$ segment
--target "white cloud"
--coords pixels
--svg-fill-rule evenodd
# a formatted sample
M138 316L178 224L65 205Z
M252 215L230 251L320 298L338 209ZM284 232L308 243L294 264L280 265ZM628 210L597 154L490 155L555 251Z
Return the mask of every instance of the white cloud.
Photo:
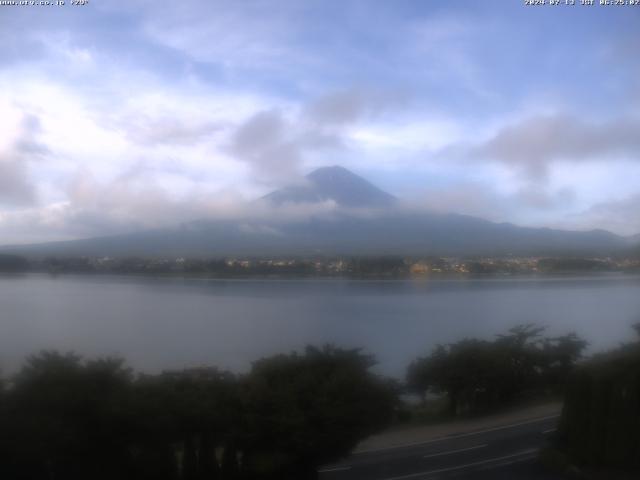
M270 4L261 2L244 2L240 4L232 2L207 2L195 3L191 8L184 8L184 5L171 3L160 9L151 7L146 13L144 23L144 31L153 41L184 53L193 60L218 64L224 67L276 68L285 64L291 53L293 42L291 37L292 23L287 21L287 15Z
M0 115L3 119L0 124L0 129L3 129L4 137L0 147L0 207L21 205L35 203L37 195L37 187L30 174L33 164L39 161L48 153L47 148L40 142L41 132L41 123L38 117L15 107L5 100L0 99Z
M569 114L556 114L556 115L532 117L512 125L506 125L492 138L482 145L472 150L470 154L522 168L534 178L545 178L552 163L560 161L579 162L598 160L618 160L635 159L640 149L640 119L635 117L619 118L597 122L589 121Z
M463 129L453 121L445 119L434 119L420 118L399 123L395 122L379 123L374 122L362 124L351 129L347 135L349 139L357 144L366 151L374 151L380 149L396 152L412 152L417 153L424 150L438 150L460 141L464 138Z
M593 228L594 225L623 235L636 235L640 234L640 217L637 212L640 212L640 193L636 193L628 196L615 199L596 204L581 212L568 216L563 223L568 224L577 228Z

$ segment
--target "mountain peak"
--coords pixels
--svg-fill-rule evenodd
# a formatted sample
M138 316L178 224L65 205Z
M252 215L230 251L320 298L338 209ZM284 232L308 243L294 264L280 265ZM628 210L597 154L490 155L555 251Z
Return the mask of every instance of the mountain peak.
M308 174L304 184L292 185L273 192L263 198L277 205L288 203L315 203L327 201L333 201L340 206L356 208L381 208L393 206L397 198L380 189L361 177L341 166L335 165L319 168Z
M320 167L314 170L307 175L306 176L307 178L325 175L342 175L355 176L361 178L346 168L339 165L328 166Z

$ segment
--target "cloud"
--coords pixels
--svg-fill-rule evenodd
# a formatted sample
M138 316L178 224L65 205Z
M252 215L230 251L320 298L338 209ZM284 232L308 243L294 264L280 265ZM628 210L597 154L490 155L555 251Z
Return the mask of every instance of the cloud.
M119 177L111 181L100 180L87 171L79 172L67 186L67 197L65 201L52 204L45 208L28 211L24 214L24 218L31 218L31 223L41 227L47 226L50 235L80 237L113 234L155 228L170 227L198 219L237 217L245 211L246 200L235 190L217 190L203 186L197 188L192 186L185 194L177 194L164 187L157 179L153 169L148 170L141 166L139 170Z
M192 222L215 220L233 220L243 231L256 230L277 234L279 225L295 219L305 219L312 216L333 214L338 209L334 201L285 205L276 208L272 203L247 198L234 189L216 190L205 186L190 189L184 194L175 194L154 180L153 174L141 167L140 171L109 181L100 180L88 172L79 172L67 186L67 198L63 201L40 206L28 206L16 211L0 211L0 245L19 243L32 243L120 234L160 228L174 228L181 225L188 227Z
M30 204L35 201L35 188L29 181L26 167L23 163L17 162L2 155L0 158L0 205L17 205Z
M33 9L8 9L0 18L0 38L6 46L0 53L0 217L2 235L87 236L220 215L245 215L245 198L258 198L272 187L297 180L314 166L341 163L401 195L425 185L434 190L426 203L440 209L527 223L538 221L540 211L551 221L631 194L640 165L637 161L640 94L629 86L638 75L640 63L633 47L638 40L636 18L614 8L595 17L573 16L570 23L553 12L537 12L533 18L518 7L488 6L469 1L457 6L435 2L390 2L372 7L367 1L317 2L247 0L242 2L196 0L170 3L160 8L151 0L131 2L99 2L87 9L54 9L45 16ZM555 35L563 22L567 26L556 46L538 55L522 55L522 51L534 51L542 37ZM586 113L532 115L531 111ZM591 221L606 221L592 212Z
M298 174L302 161L303 150L294 134L289 131L293 128L288 125L281 112L277 110L269 110L260 112L252 116L237 128L231 139L230 152L241 160L249 164L256 173L264 178L287 178Z
M240 3L226 2L196 1L189 5L181 4L171 4L161 9L155 8L155 3L147 2L143 23L143 30L149 38L156 42L181 52L198 62L215 63L227 68L241 67L254 69L275 68L286 63L287 54L292 51L292 26L296 23L287 21L291 9L277 9L269 3L252 1Z
M204 121L198 122L185 118L152 118L138 116L120 120L128 125L127 132L127 136L135 142L143 145L176 144L187 145L199 141L204 138L212 136L224 129L226 125L220 121Z
M407 106L408 99L406 95L399 92L354 88L327 94L310 103L305 109L303 116L317 126L328 126L335 125L342 126L359 122L400 107Z
M551 192L538 186L528 186L521 189L514 195L514 199L520 203L523 207L552 211L561 207L566 207L572 204L575 200L576 195L574 190L567 188L562 188L557 191Z
M489 37L493 19L485 18L479 22L477 18L457 11L457 15L434 15L412 22L409 29L409 41L405 45L408 55L415 60L415 74L437 84L443 82L464 89L468 93L482 97L494 98L494 94L487 90L485 78L482 74L480 56L477 48L486 42L478 42L478 38Z
M455 213L475 216L494 221L501 221L510 216L512 204L506 203L499 194L483 185L475 183L463 183L452 185L442 188L429 189L407 200L403 207L413 210L421 211L426 210L444 214Z
M618 118L606 121L596 122L587 121L574 115L564 114L531 117L500 129L493 137L483 144L471 149L470 155L503 162L508 165L524 169L534 179L546 179L551 163L559 161L582 162L597 160L638 159L640 148L640 119L636 117Z
M359 146L363 151L366 161L377 156L384 156L378 161L386 163L396 162L400 155L418 155L420 164L427 157L435 156L433 152L441 152L443 163L452 159L451 155L442 151L448 149L452 145L456 145L464 138L468 138L468 132L455 122L450 119L434 117L430 119L427 115L423 115L418 118L411 118L403 122L368 122L351 127L346 135L347 139Z
M564 223L568 223L578 228L592 228L595 226L625 235L636 235L640 234L640 197L640 191L638 193L622 198L596 204L581 212L568 216Z
M251 116L238 126L231 138L228 150L233 156L249 165L263 181L299 180L304 166L318 153L330 151L334 154L347 149L347 140L352 137L351 132L354 127L383 112L388 111L404 103L404 97L390 92L361 90L352 89L333 92L301 105L298 109L291 109L287 112L281 109L263 110ZM320 158L320 164L336 163L330 160Z
M414 211L428 211L446 214L452 213L468 215L496 222L510 222L524 226L543 226L557 216L557 212L571 209L575 200L575 192L567 188L557 190L540 186L526 187L510 192L498 190L482 182L465 181L423 190L406 199L403 203L404 208Z
M11 110L6 108L0 108L0 114L16 117L22 117L13 133L5 131L9 136L4 148L0 148L0 205L16 206L33 204L36 200L36 187L30 176L30 164L39 159L48 152L47 148L38 141L41 130L40 120L35 115L22 112L17 112L15 108Z

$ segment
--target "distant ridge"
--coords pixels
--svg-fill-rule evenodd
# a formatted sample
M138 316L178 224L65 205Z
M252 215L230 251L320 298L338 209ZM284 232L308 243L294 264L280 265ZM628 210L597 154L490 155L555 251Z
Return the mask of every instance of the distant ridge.
M315 203L329 201L334 201L339 207L356 208L383 208L392 206L398 201L395 197L375 186L363 178L340 166L331 166L317 169L306 176L304 184L288 186L267 195L262 198L276 205L306 203Z

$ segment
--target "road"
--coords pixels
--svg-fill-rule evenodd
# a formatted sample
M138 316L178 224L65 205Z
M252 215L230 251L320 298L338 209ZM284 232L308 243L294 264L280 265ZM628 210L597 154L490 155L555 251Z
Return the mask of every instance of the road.
M340 463L323 467L318 471L320 480L431 480L439 478L480 479L505 479L542 480L563 478L544 471L536 460L539 449L546 444L555 431L558 415L544 417L428 441L355 454Z

